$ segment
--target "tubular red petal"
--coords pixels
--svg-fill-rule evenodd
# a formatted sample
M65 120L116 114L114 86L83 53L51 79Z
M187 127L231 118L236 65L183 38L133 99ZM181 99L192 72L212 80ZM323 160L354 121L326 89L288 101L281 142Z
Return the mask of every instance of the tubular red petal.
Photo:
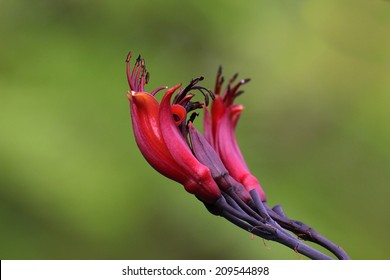
M211 113L212 129L212 133L215 141L216 132L216 128L217 130L219 120L221 119L225 111L225 106L222 99L219 95L216 95L211 107Z
M232 123L233 128L235 129L235 127L236 127L241 114L244 108L242 105L238 104L239 105L235 105L231 106L230 118Z
M263 201L265 201L266 197L264 192L261 187L259 182L256 177L251 174L244 160L241 152L237 144L236 138L234 132L234 125L232 121L232 117L237 120L237 116L233 116L241 111L234 111L231 117L232 111L227 111L218 122L218 126L216 130L216 134L215 139L218 152L225 166L229 172L232 177L244 185L248 192L254 189L256 189L260 196Z
M181 170L187 174L188 180L184 185L187 191L196 195L201 199L207 202L215 202L221 195L220 190L212 178L210 170L204 165L199 162L194 156L188 145L186 140L176 126L174 118L172 115L170 101L173 94L181 85L177 85L167 91L163 97L160 105L159 114L161 134L168 149L173 158L180 166Z
M188 163L188 165L197 165L198 162L192 154L183 136L177 128L171 109L170 100L173 94L181 85L177 85L166 92L162 99L159 110L159 118L162 136L167 146L170 153L175 160L180 163Z
M135 92L129 92L128 97L130 102L131 116L134 134L136 142L141 152L144 157L152 167L165 176L181 183L186 182L187 178L170 154L164 142L159 125L159 105L156 99L151 95L147 93Z
M236 105L229 108L226 113L226 117L222 117L223 119L223 123L222 123L226 130L226 133L230 134L229 135L229 141L233 142L231 143L233 151L236 155L236 158L245 169L249 171L249 169L239 148L235 134L235 128L237 124L239 118L244 107L240 105Z

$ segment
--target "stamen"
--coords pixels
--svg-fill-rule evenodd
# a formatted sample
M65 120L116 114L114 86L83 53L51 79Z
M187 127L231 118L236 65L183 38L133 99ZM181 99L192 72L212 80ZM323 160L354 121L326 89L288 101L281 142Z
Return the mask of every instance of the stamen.
M148 72L146 70L145 66L145 62L143 61L141 65L142 70L141 72L141 76L139 81L140 91L144 91L144 85L146 84L145 79L146 76Z
M139 89L140 79L141 79L140 77L141 73L143 70L142 66L140 66L140 61L137 61L137 65L136 70L135 77L133 77L136 84L136 90L139 91L140 91Z
M185 95L197 84L197 83L205 79L203 78L205 77L201 76L199 77L191 80L191 81L182 91L182 92L179 93Z
M201 102L188 102L186 107L186 111L189 112L197 109L202 108L206 105L205 104Z
M205 105L208 106L209 102L209 97L210 95L213 100L214 98L214 94L210 91L207 89L203 87L197 86L196 86L191 89L195 90L199 90L202 94L204 97L205 101ZM206 94L204 91L205 89L207 92Z
M168 86L162 86L164 87L160 87L151 92L152 97L153 96L160 91L168 88Z
M218 95L220 94L221 87L223 83L224 79L222 76L222 66L219 66L217 73L216 81L215 86L215 94Z
M229 105L233 104L235 98L242 94L244 92L242 91L238 91L239 88L243 85L249 82L250 80L248 77L247 79L243 79L238 82L232 89L231 87L231 83L228 84L227 88L223 97L225 104Z
M142 59L140 54L137 58L136 63L138 67L139 64L141 59Z
M139 54L138 58L137 58L132 71L131 75L131 79L134 81L135 74L137 69L138 69L139 63L139 61L141 57Z
M229 83L230 85L235 81L239 74L238 71L237 74L236 72L230 80Z
M144 86L149 82L150 76L149 72L147 72L146 67L145 60L139 55L136 60L133 69L131 69L130 62L132 56L132 52L130 51L127 56L125 62L126 62L126 66L127 78L129 84L130 90L137 91L144 91ZM153 93L155 93L162 89L158 89Z
M132 52L130 50L128 54L125 62L128 63L129 63L132 56Z
M199 113L195 112L193 112L190 117L187 123L192 122L193 123L194 122L195 118L199 116Z
M246 79L241 80L241 84L245 84L249 82L250 81L252 80L250 78L246 78Z
M242 90L240 91L238 91L234 94L234 98L236 98L245 92Z
M186 108L187 108L187 106L190 101L195 95L193 94L189 94L185 96L180 100L176 100L177 102L176 101L175 103L175 99L173 103L175 104L179 104Z
M231 93L230 94L234 95L235 93L239 88L241 86L249 82L250 80L248 77L247 79L243 79L238 82L231 90Z
M214 101L215 97L215 96L213 92L201 86L197 86L197 82L198 83L204 79L204 78L205 77L201 76L200 77L192 79L188 85L184 88L180 90L173 100L173 104L179 104L186 108L187 112L203 107L204 105L208 106L210 96ZM193 90L197 90L201 92L204 97L204 102L190 102L190 100L196 95L189 92Z
M146 74L145 80L145 84L148 84L150 78L150 74L148 71Z
M140 57L139 55L134 66L132 70L131 71L130 61L132 56L132 52L130 50L126 58L126 62L127 78L129 85L131 91L136 90L137 90L137 82L134 78L135 73L138 67L138 62Z

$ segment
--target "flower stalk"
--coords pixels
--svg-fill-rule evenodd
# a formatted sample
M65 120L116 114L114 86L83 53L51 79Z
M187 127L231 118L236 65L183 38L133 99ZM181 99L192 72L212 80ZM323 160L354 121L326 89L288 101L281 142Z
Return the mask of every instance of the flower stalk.
M181 184L186 191L196 196L213 215L221 216L235 225L262 238L280 243L311 259L334 259L307 244L303 240L316 243L326 249L340 259L350 259L343 249L330 241L302 222L290 219L285 215L281 206L269 207L265 193L257 178L250 172L238 145L235 135L235 129L243 109L242 105L234 104L235 99L244 92L239 88L250 81L247 79L236 81L238 74L234 75L228 82L227 86L223 88L224 79L221 66L218 71L214 92L199 85L204 77L195 78L184 88L180 84L171 88L159 87L150 93L145 91L145 86L149 80L149 73L147 72L144 59L138 57L133 68L130 66L131 51L126 58L127 77L130 89L127 94L130 105L130 112L135 140L143 156L153 168L163 175ZM198 110L204 110L204 134L198 131L194 125ZM160 104L154 96L165 89ZM203 101L193 100L200 93Z

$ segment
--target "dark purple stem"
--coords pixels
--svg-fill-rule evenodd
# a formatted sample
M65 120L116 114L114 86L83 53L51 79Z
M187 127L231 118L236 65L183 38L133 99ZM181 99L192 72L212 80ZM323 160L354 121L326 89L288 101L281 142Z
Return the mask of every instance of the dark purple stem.
M226 193L237 203L239 207L243 210L249 215L259 220L264 221L264 217L261 216L257 213L240 198L237 194L232 187L226 190ZM269 218L268 214L267 215ZM266 211L265 213L267 213Z
M218 215L220 215L236 225L262 238L269 240L273 240L286 246L312 259L320 259L322 260L333 259L319 251L314 249L288 234L275 223L264 223L249 216L243 211L239 211L237 208L238 204L232 202L232 198L225 194L226 200L222 196L215 204L216 207L221 210ZM230 205L231 202L234 206Z
M301 222L289 219L285 214L281 206L278 205L271 209L267 206L267 210L270 215L279 225L288 230L296 234L299 238L316 243L327 249L340 259L345 260L351 259L350 258L343 249L321 235L312 228Z

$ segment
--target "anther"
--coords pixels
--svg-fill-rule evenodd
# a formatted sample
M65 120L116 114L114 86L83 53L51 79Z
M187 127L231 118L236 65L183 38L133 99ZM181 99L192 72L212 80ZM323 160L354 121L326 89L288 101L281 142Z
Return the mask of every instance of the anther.
M221 76L222 72L222 66L221 65L218 67L217 76Z
M233 83L236 79L238 77L239 73L237 71L237 74L236 72L230 80L229 83Z
M141 59L141 55L140 54L137 58L136 63L137 67L139 65L142 58Z
M145 84L148 84L150 76L149 72L146 72L145 80Z
M129 63L132 56L132 52L130 50L128 54L125 62L128 63Z
M244 79L239 82L242 84L248 83L248 82L252 79L248 78L246 79Z

